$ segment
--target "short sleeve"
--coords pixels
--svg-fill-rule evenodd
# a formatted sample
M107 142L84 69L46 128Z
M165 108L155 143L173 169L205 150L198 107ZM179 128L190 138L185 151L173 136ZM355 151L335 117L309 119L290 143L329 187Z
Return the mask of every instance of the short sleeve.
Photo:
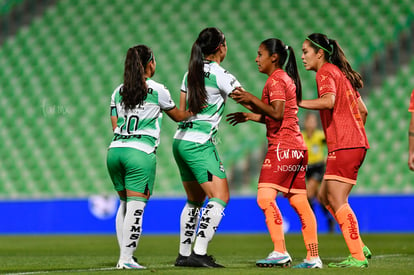
M118 93L118 89L116 89L113 93L111 97L110 106L110 116L118 116L116 106L116 94Z
M410 103L408 111L410 112L414 112L414 89L411 94Z
M331 93L336 95L336 88L334 79L329 71L327 70L320 69L320 72L317 73L316 78L317 85L318 89L318 93L319 97L323 96L324 94Z
M165 111L168 111L172 109L176 106L174 102L171 97L169 90L165 87L159 90L159 104L161 109Z
M186 94L187 92L187 80L188 72L186 73L185 74L182 81L181 87L181 91L185 92Z
M266 83L267 91L268 89L269 101L270 103L276 100L282 101L286 101L286 93L287 87L286 89L286 84L282 79L276 78L272 78Z
M217 78L217 84L220 90L226 94L227 96L233 92L236 88L241 87L241 85L239 81L231 74L227 71L223 71Z

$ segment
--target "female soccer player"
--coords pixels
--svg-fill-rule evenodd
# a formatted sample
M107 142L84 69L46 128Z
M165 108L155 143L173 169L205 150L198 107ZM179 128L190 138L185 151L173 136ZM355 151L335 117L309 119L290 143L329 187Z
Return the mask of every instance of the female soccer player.
M414 171L414 91L413 89L411 96L410 103L408 111L411 113L411 117L409 127L409 152L408 165L410 170Z
M278 39L272 38L264 41L260 44L256 61L259 71L269 76L264 87L261 100L240 88L232 94L232 98L248 107L253 113L240 112L229 114L227 119L232 126L249 120L266 124L268 144L268 149L259 178L257 200L259 207L263 210L270 235L274 245L273 251L266 258L255 262L258 267L290 266L292 260L286 248L283 227L282 215L276 203L277 192L283 193L302 221L302 231L307 252L306 260L293 268L322 268L322 263L319 257L316 219L307 199L305 173L308 159L306 146L299 128L297 113L299 108L297 104L301 99L301 84L293 49ZM282 69L286 61L285 71Z
M175 262L175 266L218 267L224 267L216 263L212 256L207 255L208 244L213 237L220 222L229 199L229 190L225 172L221 161L215 147L214 142L227 98L240 84L230 73L220 66L227 53L227 44L223 33L217 28L207 28L202 30L192 47L188 70L184 77L181 88L180 109L185 110L188 106L188 110L196 114L180 124L174 137L173 150L187 197L187 202L184 207L180 219L180 239L179 254ZM200 216L200 209L207 195L208 201ZM194 247L192 253L192 245L195 239ZM195 232L199 221L198 232Z
M107 168L115 189L119 193L120 203L116 218L116 229L120 250L120 256L117 265L117 269L144 269L145 267L138 264L133 254L137 248L141 233L142 219L146 203L152 193L156 167L155 151L159 141L161 117L164 110L174 121L180 121L189 117L190 113L177 109L171 98L169 91L162 85L150 79L155 74L156 62L152 50L143 44L128 49L126 56L124 70L124 82L114 90L111 99L111 119L114 135L107 154Z
M369 267L366 257L370 258L371 252L363 244L360 237L357 218L348 202L349 195L356 182L358 171L363 162L369 146L364 126L367 114L367 110L357 90L363 86L361 75L352 69L337 41L330 39L324 34L315 33L308 36L302 46L302 59L306 70L312 70L316 72L316 79L319 98L310 100L302 100L299 105L303 108L316 110L320 110L320 115L327 142L328 152L325 175L319 192L319 196L326 208L333 214L340 226L344 237L351 254L347 259L339 263L330 263L328 267Z

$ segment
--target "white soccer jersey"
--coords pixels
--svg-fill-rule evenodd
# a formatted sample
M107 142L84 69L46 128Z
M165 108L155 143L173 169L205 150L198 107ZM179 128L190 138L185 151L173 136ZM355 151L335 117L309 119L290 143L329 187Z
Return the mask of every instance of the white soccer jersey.
M175 104L171 97L170 93L166 87L150 79L147 79L148 93L143 105L127 112L121 104L120 90L122 89L123 84L119 85L114 91L111 98L111 116L117 116L117 126L114 132L114 137L109 147L109 148L120 147L128 147L137 149L149 153L147 154L154 152L159 143L161 121L162 119L162 110L167 111L174 108Z
M185 121L179 123L179 125L174 137L176 139L185 140L199 143L203 143L215 137L222 117L226 100L229 94L234 91L237 87L242 87L236 78L215 62L206 62L204 65L205 79L205 85L207 93L207 105L201 112ZM181 90L186 93L190 92L187 87L187 72L184 76L182 83Z

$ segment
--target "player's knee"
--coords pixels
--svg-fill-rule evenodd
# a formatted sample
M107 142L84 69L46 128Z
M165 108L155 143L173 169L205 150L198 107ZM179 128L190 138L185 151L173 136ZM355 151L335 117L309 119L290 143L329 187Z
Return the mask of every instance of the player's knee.
M263 197L258 197L257 199L257 203L259 207L263 210L267 209L270 206L275 204L275 200L271 198Z

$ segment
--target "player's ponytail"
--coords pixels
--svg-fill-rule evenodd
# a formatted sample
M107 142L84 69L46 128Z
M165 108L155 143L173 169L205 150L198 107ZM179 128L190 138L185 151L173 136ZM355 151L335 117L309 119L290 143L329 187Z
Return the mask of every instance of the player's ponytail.
M145 67L153 58L153 54L150 48L144 45L138 45L128 49L126 56L124 68L124 80L123 85L121 89L120 94L122 98L121 103L126 110L130 110L142 105L147 95L147 88L145 76ZM141 61L145 59L145 63Z
M207 92L205 87L204 70L204 57L207 55L212 54L218 51L220 45L224 43L224 35L218 28L207 28L201 31L197 39L194 43L192 47L188 70L187 80L188 94L188 110L194 113L200 113L207 103Z
M203 54L198 39L193 44L189 63L188 74L187 78L188 94L188 103L189 111L196 113L200 112L207 101L207 93L205 88L204 71L204 67Z
M301 82L298 70L294 51L292 47L290 46L286 46L287 50L289 53L288 61L287 62L285 68L286 73L291 77L294 82L296 86L296 98L298 104L302 99L302 89Z
M330 39L325 35L320 33L313 33L306 38L311 42L311 46L316 52L322 49L324 53L325 60L337 66L345 75L355 90L359 89L363 87L363 83L361 75L357 72L353 70L346 57L342 49L336 40Z
M261 43L267 50L269 52L269 56L276 54L278 55L278 67L282 69L285 67L286 73L291 77L294 82L296 86L296 98L299 103L302 99L302 89L300 77L298 71L294 52L293 48L289 46L284 44L280 39L275 38L271 38L266 40Z
M329 40L329 44L331 45L332 49L332 54L330 58L331 63L337 66L346 76L355 90L357 90L363 87L363 83L362 76L357 72L353 70L344 53L342 49L339 45L336 40L330 39Z

